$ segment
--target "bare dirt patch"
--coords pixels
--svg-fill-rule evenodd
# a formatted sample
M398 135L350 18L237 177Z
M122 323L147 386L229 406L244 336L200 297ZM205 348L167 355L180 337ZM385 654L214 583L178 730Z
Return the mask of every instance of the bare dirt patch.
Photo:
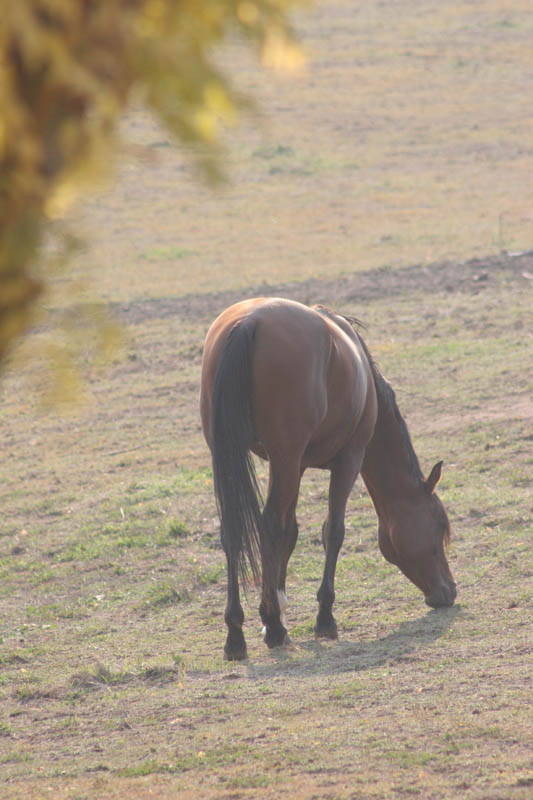
M260 285L243 288L237 294L233 291L214 292L176 297L168 297L109 304L110 309L123 323L135 325L154 318L162 319L177 315L187 318L212 320L219 313L238 298L262 296L283 296L308 304L323 303L325 296L335 309L356 305L362 308L369 302L382 299L390 299L409 292L432 293L439 292L481 294L487 286L495 287L511 282L527 290L533 281L533 250L521 253L509 254L505 253L485 258L476 258L463 262L448 262L413 266L398 270L383 267L327 280L309 279L293 283L273 284L265 282Z

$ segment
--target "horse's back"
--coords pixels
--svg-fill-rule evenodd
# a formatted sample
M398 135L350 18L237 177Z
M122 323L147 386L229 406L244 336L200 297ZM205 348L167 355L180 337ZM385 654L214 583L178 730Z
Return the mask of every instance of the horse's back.
M331 338L323 320L313 310L297 302L280 300L274 298L259 306L253 313L255 329L254 350L254 422L258 439L270 455L276 450L303 453L312 435L327 413L328 406L327 389L327 377L331 345Z
M297 302L278 298L256 298L238 303L228 308L215 320L206 338L202 371L202 418L205 433L209 425L210 400L218 362L230 332L238 325L249 326L253 336L253 424L257 440L251 446L258 454L268 457L292 453L304 466L325 466L356 432L362 418L366 415L370 429L375 421L375 399L370 367L356 335L343 320L330 313L308 307Z

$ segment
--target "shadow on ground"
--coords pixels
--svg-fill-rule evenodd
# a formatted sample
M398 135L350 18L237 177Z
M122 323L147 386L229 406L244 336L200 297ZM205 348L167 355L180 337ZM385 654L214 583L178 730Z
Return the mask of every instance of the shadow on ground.
M271 651L272 663L256 665L251 661L246 665L249 679L260 679L276 673L282 669L284 673L294 670L301 673L316 674L325 674L362 671L397 661L411 662L425 657L417 652L442 637L463 612L460 605L447 609L431 610L422 617L402 623L398 629L377 640L361 642L345 641L330 642L317 640L309 640L302 642L293 642L290 646L277 649Z

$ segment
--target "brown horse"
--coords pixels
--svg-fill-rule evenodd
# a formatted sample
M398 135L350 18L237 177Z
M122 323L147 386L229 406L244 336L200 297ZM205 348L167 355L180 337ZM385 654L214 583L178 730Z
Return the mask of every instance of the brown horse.
M319 306L310 308L293 301L276 298L258 298L237 303L224 311L214 322L207 335L203 355L200 403L203 431L212 454L214 487L221 523L221 537L228 567L228 600L225 615L228 632L224 653L227 660L246 659L246 645L242 629L244 617L239 596L239 573L244 580L249 566L256 580L262 575L261 615L269 648L289 641L284 623L286 568L297 539L298 529L295 513L302 474L309 467L330 469L329 513L321 531L326 561L318 595L319 609L314 633L319 637L338 638L333 614L335 565L344 537L344 521L347 498L360 471L378 515L378 541L382 554L421 589L429 606L452 606L457 590L444 552L451 533L447 515L434 490L440 478L442 461L435 465L427 479L423 477L405 423L397 407L394 392L375 365L364 342L348 319ZM269 492L263 509L256 480L251 451L269 462Z

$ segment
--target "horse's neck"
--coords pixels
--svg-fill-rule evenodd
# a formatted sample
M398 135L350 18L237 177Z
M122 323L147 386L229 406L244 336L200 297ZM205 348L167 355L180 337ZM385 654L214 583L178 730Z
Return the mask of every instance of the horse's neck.
M390 518L394 516L399 499L405 500L415 491L422 477L406 426L396 409L380 407L373 437L367 446L361 474L370 494L377 512L381 518Z

